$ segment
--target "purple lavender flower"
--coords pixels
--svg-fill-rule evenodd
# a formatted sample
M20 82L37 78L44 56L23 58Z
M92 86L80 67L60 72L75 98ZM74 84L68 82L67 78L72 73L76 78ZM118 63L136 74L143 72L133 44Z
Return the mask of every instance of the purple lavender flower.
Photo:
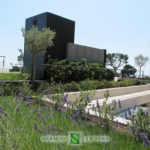
M86 101L88 104L91 100L90 96L88 95L87 94Z
M0 113L2 113L3 115L4 111L4 110L1 106L0 109Z
M135 111L137 106L135 104L134 108L134 112Z
M148 138L147 133L143 132L141 133L140 134L140 140L143 142L144 146L145 147L150 146L150 140Z
M100 126L102 129L106 129L107 127L106 123L104 122L100 124Z
M40 132L42 132L42 130L38 128L38 126L35 122L34 127L34 129Z
M34 129L37 130L38 130L38 127L36 123L34 125Z
M46 95L50 95L51 93L52 92L48 89L46 89L43 91L41 92Z
M6 116L7 116L7 112L6 114L4 110L0 105L0 113Z
M17 96L18 98L22 98L23 96L23 91L22 93L21 88L19 92L18 90Z
M25 98L25 101L31 101L33 98L30 96L25 96L24 100Z
M68 101L68 94L67 94L65 95L64 96L62 101L64 102L62 103L67 103Z
M121 102L119 98L118 103L120 110L121 108Z
M129 107L128 110L130 117L131 115L131 111Z
M73 115L73 117L72 115L73 120L78 121L80 117L80 113L81 114L79 109L77 109Z

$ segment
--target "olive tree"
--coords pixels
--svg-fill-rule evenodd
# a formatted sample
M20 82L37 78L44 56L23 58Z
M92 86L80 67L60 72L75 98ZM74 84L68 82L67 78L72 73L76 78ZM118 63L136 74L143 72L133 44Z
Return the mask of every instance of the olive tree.
M112 54L108 53L106 57L106 65L112 67L115 72L117 73L117 70L122 66L128 63L128 55L123 54L119 53L110 53Z
M135 57L135 63L139 68L139 77L141 77L141 73L142 69L143 66L147 64L146 63L149 61L149 57L146 57L141 54Z
M42 30L38 30L38 28L34 26L28 30L22 29L22 31L25 41L25 47L28 49L32 56L32 81L36 80L35 79L35 73L36 75L35 68L35 63L36 55L38 55L44 53L45 53L47 48L53 46L53 40L55 37L56 33L49 28L43 28Z

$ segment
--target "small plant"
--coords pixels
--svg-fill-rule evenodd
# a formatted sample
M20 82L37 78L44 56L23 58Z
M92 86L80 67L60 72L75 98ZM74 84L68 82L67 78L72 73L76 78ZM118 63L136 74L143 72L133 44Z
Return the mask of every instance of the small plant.
M117 104L116 100L113 100L111 104L108 104L109 92L110 91L106 91L105 95L104 93L105 99L106 100L104 100L102 105L100 106L99 102L97 100L97 107L96 105L99 114L99 118L100 122L99 121L100 127L107 129L110 129L112 126L113 121L114 117L115 116L117 112L116 107L117 109ZM118 105L121 107L120 101L118 101Z
M143 142L146 147L146 144L149 140L149 146L150 144L150 130L149 125L150 121L150 117L148 113L144 112L142 108L138 108L137 114L133 114L130 118L131 120L131 124L128 125L130 130L131 130L132 134L134 138L139 140Z

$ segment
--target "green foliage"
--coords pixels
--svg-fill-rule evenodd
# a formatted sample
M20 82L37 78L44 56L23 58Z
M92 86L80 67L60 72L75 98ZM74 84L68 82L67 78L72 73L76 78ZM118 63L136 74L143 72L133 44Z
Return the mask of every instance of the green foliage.
M108 53L106 57L106 62L107 66L108 66L112 67L115 72L117 72L118 69L125 64L127 64L128 60L128 55L123 54L119 53L111 53L113 54Z
M20 72L21 68L17 66L12 66L12 69L8 70L11 72Z
M45 82L40 85L36 91L38 93L44 93L42 94L49 93L60 93L64 92L79 91L84 91L100 89L109 88L117 87L121 87L137 85L142 85L146 83L150 83L150 81L131 79L122 80L118 82L114 81L110 81L104 80L100 81L96 80L92 80L86 79L88 80L79 81L81 82L77 82L71 81L73 82L63 84L59 83L53 83L55 82L49 83ZM4 95L10 95L13 93L14 96L18 90L23 84L25 82L15 82L15 85L14 82L1 82L0 85L0 93L4 93ZM30 86L29 84L28 86Z
M100 89L109 88L120 87L131 86L138 85L142 85L146 83L144 80L134 79L125 79L118 82L114 81L101 80L101 81L96 80L92 80L86 79L88 80L79 81L81 82L77 82L71 81L73 82L61 84L53 83L48 84L48 88L47 86L44 87L53 93L69 92L74 91L84 91Z
M89 90L93 90L97 89L100 83L101 82L96 80L92 80L86 79L88 80L80 81L79 84L81 88L81 90L85 91Z
M138 139L137 138L141 140L140 138L140 134L143 133L147 134L147 135L150 140L150 130L149 125L150 121L150 117L148 113L144 112L142 108L138 108L137 114L133 114L130 118L132 122L133 123L129 124L129 128L130 128L134 137L134 138Z
M8 97L0 96L0 143L2 149L13 149L17 150L24 149L57 149L60 147L67 150L74 148L72 146L65 143L41 143L41 136L48 135L65 135L71 131L78 131L88 135L106 135L110 136L111 140L108 144L102 143L94 143L96 144L91 143L81 144L80 147L87 150L93 149L112 149L112 144L114 149L122 150L127 148L140 149L140 150L144 147L140 143L133 141L132 142L132 138L126 135L122 135L118 133L111 130L111 125L114 113L115 108L116 104L109 106L107 102L109 95L108 91L105 95L106 101L104 101L103 106L98 110L100 114L100 120L99 124L91 124L81 118L86 116L84 110L88 102L87 95L91 98L94 94L94 91L83 92L77 100L77 101L73 103L73 110L67 113L59 113L54 109L48 105L44 105L42 98L41 92L49 90L51 96L51 86L47 83L43 83L39 88L39 92L36 93L30 90L30 86L27 81L22 84L24 85L20 85L17 94L16 98L12 97ZM64 93L63 92L59 94L55 94L52 96L58 107L62 105ZM63 85L60 82L57 86L61 92ZM74 118L78 117L81 119L73 121L72 118L72 114ZM104 126L107 130L103 131ZM113 141L117 141L115 145ZM55 85L54 83L51 84ZM98 127L101 126L102 128Z
M146 83L150 83L150 77L148 76L144 76L143 81Z
M90 150L94 149L95 150L99 149L108 150L128 150L126 149L135 150L145 150L142 144L133 140L132 138L127 136L111 130L108 132L103 131L98 125L89 123L81 120L80 122L73 122L69 116L65 113L60 113L55 111L51 108L45 106L35 105L28 106L25 102L20 103L16 98L12 97L1 97L0 103L0 107L4 109L4 113L8 113L6 117L3 113L0 113L0 148L3 150L7 149L11 150L35 150L33 149L40 150L54 150L63 149L68 150L78 148L85 150ZM84 135L91 136L96 135L101 136L105 135L110 137L111 141L107 143L102 143L98 142L92 143L84 143L79 146L79 148L65 143L61 143L41 142L41 136L50 135L66 135L72 131L82 132Z
M99 105L97 101L97 106L99 114L100 122L99 122L101 127L107 130L109 130L112 126L113 118L114 114L116 111L116 105L111 104L111 107L108 103L109 91L106 91L105 95L104 93L105 99L102 106Z
M0 73L0 80L21 80L28 79L30 75L29 74L15 73Z
M36 55L41 53L45 53L48 46L49 47L53 45L53 40L55 37L56 33L49 28L43 28L40 32L37 27L33 26L31 29L27 30L22 29L22 32L25 39L26 48L30 51L32 55Z
M25 41L25 47L29 50L32 55L32 79L34 82L36 74L35 64L36 60L35 62L36 57L34 56L45 53L47 48L53 46L53 41L55 37L56 33L49 28L43 28L40 32L37 27L33 26L31 29L27 30L22 29L22 31Z
M13 95L14 97L20 90L21 92L23 87L24 89L24 95L32 94L30 93L32 92L28 92L30 91L29 88L30 90L29 86L30 87L29 83L23 82L16 82L14 85L14 82L8 82L10 83L5 82L1 82L0 85L0 95L7 96Z
M20 53L18 57L17 56L18 63L19 61L22 65L23 62L24 54L22 49L18 49L19 53Z
M59 61L55 59L56 60L49 60L48 64L49 64L46 68L46 78L50 81L60 82L58 81L64 82L79 81L87 79L98 80L106 79L107 80L112 80L114 76L114 73L110 70L105 68L101 65L97 63L91 63L86 61L86 59L82 59L79 61L70 61L72 62L65 60Z
M80 91L80 85L77 83L73 81L72 82L64 84L63 88L65 92L66 91L70 92L73 91Z
M134 77L137 70L135 70L137 69L132 66L128 64L126 65L125 65L121 71L123 77Z

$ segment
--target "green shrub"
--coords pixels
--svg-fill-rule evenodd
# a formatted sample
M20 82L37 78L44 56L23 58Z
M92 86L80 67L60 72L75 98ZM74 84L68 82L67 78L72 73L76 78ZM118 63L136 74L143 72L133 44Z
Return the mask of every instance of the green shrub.
M89 80L80 81L79 84L81 88L81 90L91 90L94 89L92 90L97 89L99 83L100 82L95 80L91 80L87 79Z
M74 82L64 84L63 88L64 90L65 91L80 91L80 85L77 83L73 81Z
M12 66L12 69L10 69L10 72L18 72L22 69L20 67L16 66Z
M20 85L18 84L20 83L16 84L15 84L11 82L9 83L1 82L0 85L0 94L3 95L16 95L16 94L18 90Z
M92 62L87 62L86 59L82 59L79 61L71 61L63 60L59 61L55 59L56 60L49 60L48 64L49 64L46 68L46 76L47 80L51 81L53 78L53 81L57 82L61 82L60 81L64 83L73 81L77 81L76 82L88 79L95 80L101 80L105 79L108 80L112 80L114 77L114 72L110 70L105 68L105 67L100 64Z
M139 107L136 116L135 114L130 117L130 118L132 122L133 123L128 125L134 137L134 138L138 139L137 138L140 140L142 140L141 138L141 134L144 133L147 138L150 139L150 127L149 129L150 115L148 113L144 112L144 110L143 109Z

